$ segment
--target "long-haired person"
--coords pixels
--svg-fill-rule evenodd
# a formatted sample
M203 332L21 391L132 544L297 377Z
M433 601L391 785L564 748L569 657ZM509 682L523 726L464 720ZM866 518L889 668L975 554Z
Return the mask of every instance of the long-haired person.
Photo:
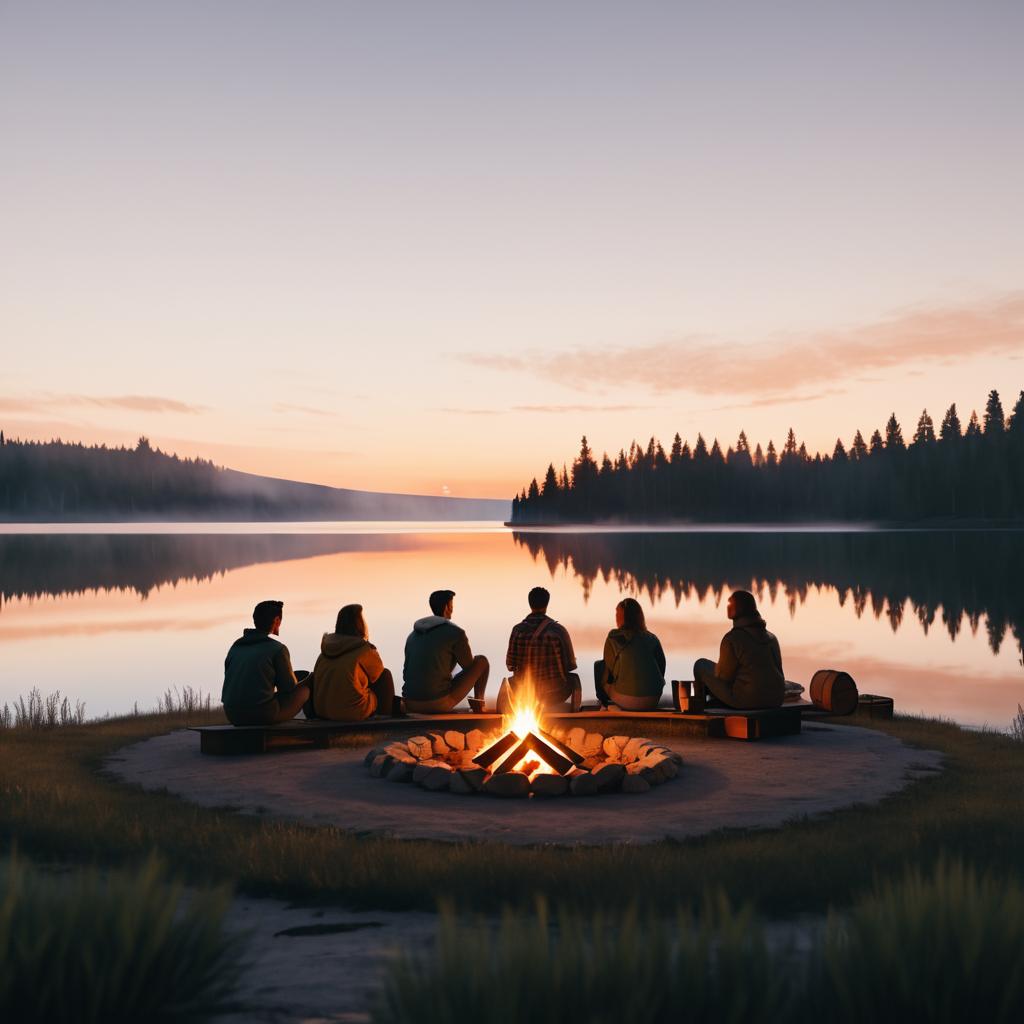
M341 608L337 616L334 632L323 634L320 651L311 676L312 694L307 711L307 716L342 721L360 721L376 714L389 715L396 711L393 675L384 665L377 649L368 639L368 629L361 604L350 604Z
M604 657L594 665L596 691L599 702L606 709L611 702L626 711L649 711L657 708L665 685L666 658L658 637L647 629L643 609L634 598L625 598L616 605L616 627L608 633L604 647Z

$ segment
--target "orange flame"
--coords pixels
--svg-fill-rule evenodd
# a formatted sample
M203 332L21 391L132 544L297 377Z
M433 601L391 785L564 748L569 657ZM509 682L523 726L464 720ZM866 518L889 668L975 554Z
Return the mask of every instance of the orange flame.
M504 716L503 721L506 731L511 731L521 740L531 732L541 733L542 707L536 696L532 685L528 682L516 688L517 692L512 696L512 710ZM538 774L557 774L539 755L530 753L513 766L513 770L525 772L531 780Z

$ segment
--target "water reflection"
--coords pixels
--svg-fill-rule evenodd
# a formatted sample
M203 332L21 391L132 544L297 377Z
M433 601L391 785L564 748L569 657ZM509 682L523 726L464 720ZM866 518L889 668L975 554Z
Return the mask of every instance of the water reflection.
M47 535L0 535L0 600L78 594L90 591L125 591L146 598L155 588L184 581L206 581L230 571L249 566L347 552L413 551L420 543L415 535L391 534L324 535L284 534L115 534Z
M975 633L984 617L988 646L998 655L1008 631L1020 648L1024 630L1024 594L1019 579L1024 557L1024 533L979 531L975 532L784 533L565 533L515 532L515 541L545 562L552 577L562 569L579 578L586 601L597 578L617 584L620 589L645 594L657 602L671 594L677 606L694 596L702 603L710 592L718 599L725 590L744 588L770 597L773 603L780 592L786 596L791 613L806 601L809 591L826 587L835 589L841 607L850 602L858 618L868 611L877 619L886 618L895 633L909 614L927 634L938 620L954 641L966 624Z

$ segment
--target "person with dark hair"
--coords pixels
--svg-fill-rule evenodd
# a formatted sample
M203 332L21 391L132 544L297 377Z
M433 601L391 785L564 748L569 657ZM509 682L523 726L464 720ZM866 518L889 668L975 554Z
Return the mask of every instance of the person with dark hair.
M392 672L385 668L377 649L368 639L368 630L362 605L350 604L341 608L337 616L334 633L324 633L321 642L321 649L311 676L311 696L305 710L306 717L343 721L360 721L377 714L390 716L397 710Z
M782 706L785 694L785 681L779 643L759 614L754 596L746 591L735 591L727 602L727 615L734 627L722 638L717 665L708 658L697 659L694 666L695 694L698 700L709 695L728 707L745 710Z
M246 628L240 638L233 643L226 657L222 701L227 718L234 725L271 725L292 719L309 699L310 691L293 670L288 649L284 644L274 638L279 635L283 616L283 601L268 601L258 603L253 612L254 629Z
M405 645L403 698L406 709L415 713L445 713L451 711L472 691L478 708L483 706L490 663L481 655L473 656L465 631L452 622L454 591L438 590L429 595L429 604L432 614L416 621ZM457 666L462 671L451 675Z
M616 605L616 628L610 631L604 644L604 658L594 664L595 691L601 706L606 709L612 702L625 711L649 711L658 708L665 683L666 658L658 637L647 629L643 609L634 598L625 598Z
M566 628L546 615L551 595L544 587L535 587L528 593L529 615L512 628L507 651L506 664L511 674L499 692L498 710L503 713L510 712L513 697L529 688L542 707L553 710L569 701L571 711L579 711L582 699L582 689L571 639Z

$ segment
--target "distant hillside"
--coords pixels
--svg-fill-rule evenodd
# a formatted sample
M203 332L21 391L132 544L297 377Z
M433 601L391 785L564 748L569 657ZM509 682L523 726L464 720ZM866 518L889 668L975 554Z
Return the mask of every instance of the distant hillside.
M358 491L270 478L219 467L204 459L182 459L153 448L144 437L134 449L52 442L5 441L0 433L0 521L167 520L317 521L322 520L506 520L511 506L502 500L452 498Z

